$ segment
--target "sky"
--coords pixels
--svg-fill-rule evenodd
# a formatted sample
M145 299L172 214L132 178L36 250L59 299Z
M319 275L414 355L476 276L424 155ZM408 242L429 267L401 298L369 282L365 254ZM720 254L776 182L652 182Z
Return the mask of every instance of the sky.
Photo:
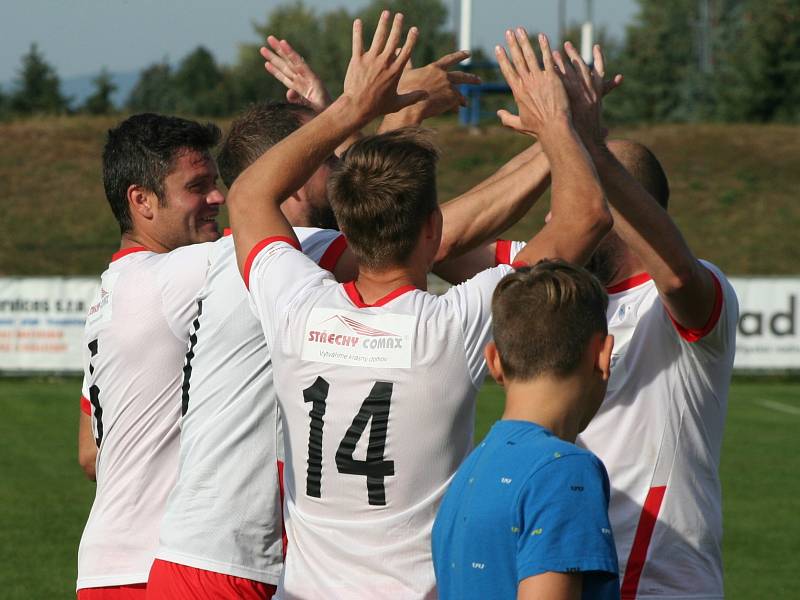
M165 59L174 63L200 44L209 48L219 62L229 64L235 62L238 43L257 41L252 27L253 21L263 23L271 10L287 0L2 0L2 17L0 21L0 82L10 83L15 78L21 57L35 41L62 79L98 73L103 66L113 72L137 71L154 62ZM504 29L518 24L556 36L558 24L557 0L473 0L473 45L489 48L502 39ZM622 37L625 26L636 14L636 0L594 0L595 24L606 27L612 35ZM366 4L367 0L305 0L306 5L323 12L340 7L356 9ZM586 12L586 0L566 0L568 22L582 20ZM451 9L451 24L457 25L458 0L443 0ZM425 24L419 24L423 36Z

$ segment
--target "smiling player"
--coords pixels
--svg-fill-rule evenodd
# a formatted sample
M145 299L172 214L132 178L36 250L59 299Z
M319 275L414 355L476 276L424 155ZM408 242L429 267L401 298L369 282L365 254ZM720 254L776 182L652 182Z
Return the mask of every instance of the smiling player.
M82 415L82 459L95 454L87 443L96 445L96 496L79 546L77 587L79 598L120 598L130 594L142 596L158 537L158 526L166 498L174 482L177 459L180 370L172 367L183 360L194 297L204 278L211 243L220 237L216 218L225 198L217 188L217 168L208 151L217 143L220 134L216 126L151 114L132 116L110 131L102 158L105 193L121 229L120 249L101 278L101 288L89 311L84 336L84 407L88 402L91 413Z

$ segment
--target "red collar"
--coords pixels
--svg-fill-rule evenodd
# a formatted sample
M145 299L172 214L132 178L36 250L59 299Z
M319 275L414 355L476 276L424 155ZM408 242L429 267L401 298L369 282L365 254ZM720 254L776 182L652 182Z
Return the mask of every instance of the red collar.
M382 306L394 299L406 293L417 289L414 285L409 285L403 286L398 288L371 304L365 303L358 290L355 285L354 280L343 284L344 291L355 306L359 308L376 307Z
M133 253L143 251L149 251L147 247L141 246L135 246L120 250L113 254L111 258L111 263Z
M624 280L612 286L607 287L606 290L608 294L613 294L628 290L639 286L651 280L651 276L647 272L641 273Z

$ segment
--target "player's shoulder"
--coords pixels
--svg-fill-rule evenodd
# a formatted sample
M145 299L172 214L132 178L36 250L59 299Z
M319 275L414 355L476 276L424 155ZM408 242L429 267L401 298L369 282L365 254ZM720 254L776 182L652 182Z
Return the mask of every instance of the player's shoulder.
M526 421L506 420L496 422L485 441L496 448L501 448L506 451L500 454L510 453L516 456L525 455L525 460L519 461L531 475L541 469L560 462L594 468L600 463L598 458L591 452L574 444L561 439L547 429L535 423Z
M451 287L440 297L444 301L462 301L472 299L484 299L488 296L491 297L498 283L509 274L513 272L513 268L508 265L498 265L479 272L472 277L461 283Z
M727 281L727 277L719 266L705 259L699 259L699 262L714 275L719 279Z
M699 262L712 274L724 297L728 301L736 299L736 294L732 284L720 267L709 261L702 259Z
M540 453L531 473L548 478L552 477L554 473L562 475L583 474L602 478L605 472L605 468L601 460L593 453L586 449L552 435L543 442L540 448Z

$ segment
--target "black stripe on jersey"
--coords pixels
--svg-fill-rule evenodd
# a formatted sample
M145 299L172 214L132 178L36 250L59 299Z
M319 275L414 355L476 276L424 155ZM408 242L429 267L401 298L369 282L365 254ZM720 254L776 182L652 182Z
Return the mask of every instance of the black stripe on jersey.
M89 400L94 409L93 413L94 415L96 427L96 434L95 439L97 447L99 448L103 437L103 428L102 417L103 411L100 405L99 400L100 393L99 388L95 383L89 389ZM92 358L96 356L98 352L98 338L87 344ZM95 369L90 359L89 368L89 374L92 375Z
M192 368L191 362L194 357L194 349L198 339L197 335L200 325L199 319L202 314L202 300L198 300L198 309L196 317L192 324L190 332L190 341L187 353L185 357L185 363L183 369L182 399L181 408L181 413L183 417L188 411L189 400L190 380Z

